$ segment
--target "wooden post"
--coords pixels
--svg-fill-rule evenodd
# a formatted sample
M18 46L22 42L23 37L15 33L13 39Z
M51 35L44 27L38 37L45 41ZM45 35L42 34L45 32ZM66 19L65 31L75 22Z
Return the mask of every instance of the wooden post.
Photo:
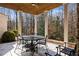
M17 19L18 25L17 23L18 29L18 34L22 35L21 34L21 23L20 14L19 16L20 11L17 11Z
M35 23L34 30L34 34L37 35L37 15L34 16Z
M67 14L68 12L67 9L68 11L67 7L68 9L67 5L69 4L64 4L64 42L68 42L68 21Z
M46 11L45 14L45 37L48 36L48 15Z

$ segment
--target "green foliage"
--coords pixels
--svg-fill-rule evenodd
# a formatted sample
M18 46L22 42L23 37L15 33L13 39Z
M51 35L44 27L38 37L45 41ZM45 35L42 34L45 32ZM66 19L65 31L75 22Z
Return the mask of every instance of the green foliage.
M3 33L1 40L2 43L15 41L15 33L12 31L7 31Z
M13 31L16 37L18 35L18 31L17 30L13 30Z
M68 40L70 41L68 42L75 42L75 37L73 36L69 36Z
M44 25L44 16L41 16L38 24L38 35L44 35L44 28L45 30Z

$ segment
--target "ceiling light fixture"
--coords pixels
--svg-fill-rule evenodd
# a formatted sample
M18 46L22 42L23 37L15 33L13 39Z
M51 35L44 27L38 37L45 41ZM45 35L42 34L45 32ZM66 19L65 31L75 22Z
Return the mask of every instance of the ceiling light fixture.
M32 6L38 6L34 3L32 3Z
M34 7L39 8L38 4L34 3L32 3L33 8Z

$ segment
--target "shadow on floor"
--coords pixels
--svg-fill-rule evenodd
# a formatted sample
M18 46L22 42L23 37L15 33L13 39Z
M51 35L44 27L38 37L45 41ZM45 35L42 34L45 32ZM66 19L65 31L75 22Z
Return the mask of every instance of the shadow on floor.
M13 45L16 43L14 42L10 43L7 43L3 44L5 43L1 44L0 45L0 56L2 56L6 54L6 53L10 53L11 56L11 50L15 47Z
M23 52L19 49L16 50L16 54L14 51L16 46L15 42L11 42L11 43L0 44L0 56L6 55L11 56L15 55L20 56L31 56L31 52L26 52L26 50L23 51ZM45 53L46 51L45 47L41 46L38 51L38 53L34 53L34 56L46 56ZM48 49L49 55L50 53L53 57L57 52L53 51L52 49ZM48 48L49 48L49 47L48 46Z
M47 56L45 55L46 49L43 48L45 47L40 47L38 51L38 53L34 53L34 56ZM25 52L25 51L21 53L21 56L31 56L31 52ZM55 54L58 53L49 49L48 50L49 54L52 54L50 55L55 56Z

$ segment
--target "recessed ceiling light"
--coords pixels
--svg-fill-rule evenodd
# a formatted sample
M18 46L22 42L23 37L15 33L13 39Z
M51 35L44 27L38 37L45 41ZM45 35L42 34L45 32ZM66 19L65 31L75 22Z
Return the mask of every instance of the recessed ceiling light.
M37 5L33 3L32 6L36 6Z
M32 7L33 6L37 8L39 8L39 7L36 3L32 3Z

